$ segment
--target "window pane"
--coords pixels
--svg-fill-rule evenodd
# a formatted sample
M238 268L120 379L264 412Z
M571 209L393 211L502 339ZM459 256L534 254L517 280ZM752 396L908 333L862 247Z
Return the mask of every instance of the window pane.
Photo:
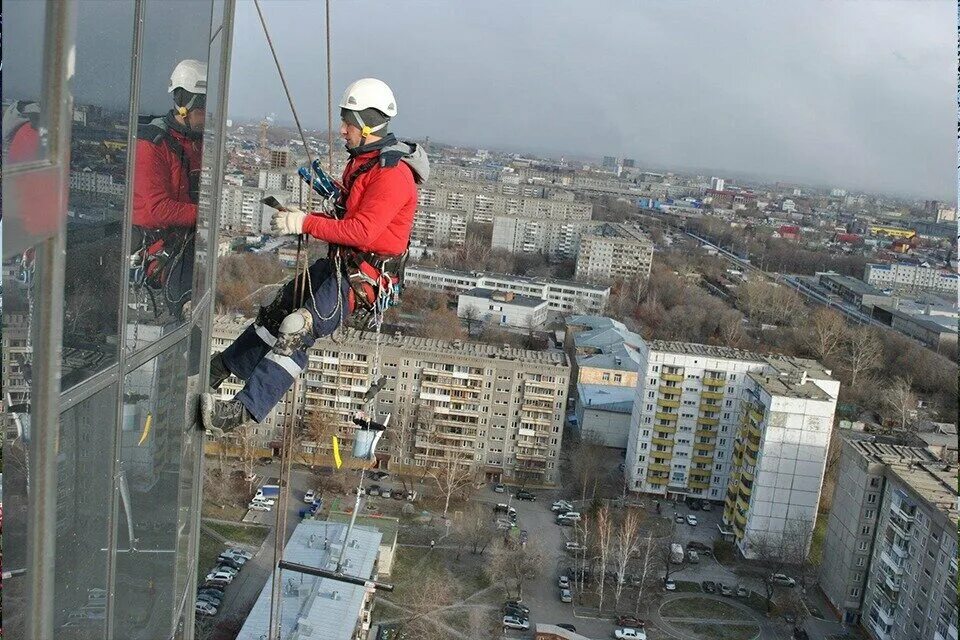
M3 94L3 163L8 166L14 164L45 159L47 155L46 139L39 134L45 115L40 104L43 76L43 38L46 7L44 2L7 2L3 16L4 45L2 78Z
M207 86L206 71L210 38L211 0L147 0L144 17L138 133L132 219L130 302L126 340L128 349L140 348L183 324L192 295L199 194L200 190Z
M134 3L130 0L93 0L76 4L76 70L72 85L74 90L74 117L71 146L64 303L62 388L72 387L116 362L118 358L117 333L121 294L120 278L122 241L127 185L127 148L129 124L130 69L134 27Z
M195 436L184 432L191 426L185 424L187 364L187 341L185 340L130 373L124 378L120 466L121 503L115 529L117 545L116 576L117 591L114 618L115 638L168 638L172 633L173 617L183 594L174 581L177 570L186 566L177 562L178 544L182 538L177 529L182 520L177 510L182 489L184 448Z
M113 482L111 476L116 419L116 385L92 396L64 412L61 417L59 433L56 574L54 612L58 640L97 638L106 637L105 599L109 590L107 583L107 543Z

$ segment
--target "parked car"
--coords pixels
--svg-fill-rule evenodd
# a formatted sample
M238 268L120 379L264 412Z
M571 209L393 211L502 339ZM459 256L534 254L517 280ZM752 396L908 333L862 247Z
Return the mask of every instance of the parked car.
M664 583L664 587L666 591L675 591L677 587L675 581L672 579L666 579Z
M647 637L644 629L626 627L624 628L619 628L614 631L614 637L618 640L646 640Z
M196 613L207 616L214 616L218 612L217 608L213 606L208 603L202 602L197 602L195 608Z
M521 600L509 600L504 602L504 607L512 607L518 609L523 612L524 615L529 615L530 610L528 606L524 605Z
M705 593L716 593L716 585L713 581L707 580L701 583L702 588Z
M556 512L560 512L565 513L573 510L574 508L573 504L565 500L559 500L554 502L551 506L551 511Z
M698 524L698 520L696 516L689 513L686 517L686 521L688 525L693 526L697 526Z
M227 567L234 570L239 571L242 567L244 561L238 561L231 557L219 556L217 560L218 565Z
M496 524L496 529L501 531L505 531L513 528L514 524L508 520L501 518L502 519L497 519Z
M556 518L556 524L563 526L573 526L575 523L575 521L562 515Z
M231 583L234 577L234 574L224 571L213 571L208 573L206 577L206 581L224 581L228 584Z
M580 521L582 516L581 516L580 512L574 511L568 511L564 513L561 513L559 517L561 517L575 521Z
M222 563L218 563L216 567L211 572L223 572L231 574L235 577L239 573L239 569L230 566Z
M222 598L211 594L197 594L197 602L205 602L211 605L211 606L219 608L222 602Z
M234 554L227 552L222 552L218 557L218 561L221 562L227 561L231 562L241 568L248 560L244 557L238 554Z
M312 504L316 496L315 491L311 489L311 490L306 491L303 497L303 502L308 504Z
M709 502L704 502L702 506L702 511L707 512L709 512L713 510L713 505Z
M699 563L699 556L697 552L693 550L687 550L687 561L692 564L696 564Z
M568 588L560 588L560 598L561 602L566 603L572 603L572 591Z
M205 589L210 588L217 588L224 591L230 582L226 580L214 579L208 579L203 582L201 586Z
M272 498L260 496L260 497L256 496L250 501L253 502L269 505L267 506L274 506L276 503L276 499Z
M789 587L794 587L796 583L795 579L784 574L780 573L770 575L770 582L777 585Z
M517 491L514 497L518 500L529 501L536 501L536 495L528 491L522 489Z
M632 615L621 615L616 618L616 626L620 627L643 628L645 625L644 621Z
M238 548L229 548L224 552L234 555L240 556L247 560L251 560L253 558L253 554L242 549Z
M689 550L693 550L697 551L701 555L712 555L712 551L711 547L703 543L696 541L691 541L686 544L686 548Z
M576 632L576 628L574 625L566 623L558 623L553 626L555 626L572 632Z
M503 484L501 483L497 483L493 485L493 491L497 493L503 493L505 492L505 488Z
M209 595L222 598L225 593L225 589L220 587L207 586L203 586L198 589L198 595Z
M381 481L391 475L387 472L383 471L375 471L371 473L370 472L369 477L374 480Z
M685 517L681 514L675 514L675 522L678 523L683 524L685 521Z
M749 597L750 591L745 587L741 585L737 585L736 590L736 597Z
M527 619L529 616L529 614L524 612L522 609L514 607L504 607L503 612L504 615L511 615L517 617L521 619Z
M406 500L410 501L414 501L418 498L418 493L414 490L407 490L406 493Z
M521 630L530 630L529 620L510 615L505 615L502 620L503 627L510 629Z
M558 579L558 588L570 588L570 578L566 575L561 575Z
M402 489L397 489L392 491L390 495L393 499L398 500L404 500L406 495L406 494Z
M497 503L493 509L494 513L509 513L516 514L516 509L513 507L511 507L504 503Z
M266 504L259 502L252 502L248 504L248 509L252 511L268 512L272 510L272 507Z
M567 551L571 551L575 552L582 551L586 549L586 547L580 543L575 541L569 541L565 543L565 547Z
M731 597L735 594L732 588L728 586L723 584L719 584L720 595L728 597Z
M368 496L379 496L381 488L380 485L374 484L369 485L366 491Z

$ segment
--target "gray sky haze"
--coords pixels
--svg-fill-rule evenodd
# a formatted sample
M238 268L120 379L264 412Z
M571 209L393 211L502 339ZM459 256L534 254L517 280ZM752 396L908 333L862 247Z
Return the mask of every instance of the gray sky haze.
M584 1L336 0L332 1L333 101L351 80L368 75L386 80L397 94L399 113L393 129L399 134L475 146L577 156L617 155L635 158L643 166L712 168L715 172L744 172L795 181L956 200L956 4L942 0L757 2L684 0ZM325 128L327 99L323 1L262 0L263 8L302 119L311 127ZM292 120L251 0L238 1L230 94L231 117L255 118L274 111L282 122Z

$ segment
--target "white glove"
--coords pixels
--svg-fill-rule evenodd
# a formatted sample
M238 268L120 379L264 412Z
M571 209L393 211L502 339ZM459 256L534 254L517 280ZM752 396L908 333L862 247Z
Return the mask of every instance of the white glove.
M297 235L303 233L303 223L307 214L294 206L285 211L276 211L273 216L271 223L271 227L274 232L282 235L291 234Z

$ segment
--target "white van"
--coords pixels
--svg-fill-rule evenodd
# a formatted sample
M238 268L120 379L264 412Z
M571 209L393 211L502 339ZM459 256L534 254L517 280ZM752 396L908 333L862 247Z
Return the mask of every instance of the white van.
M557 516L563 518L577 522L581 520L581 516L580 512L573 511L569 511L561 514Z

